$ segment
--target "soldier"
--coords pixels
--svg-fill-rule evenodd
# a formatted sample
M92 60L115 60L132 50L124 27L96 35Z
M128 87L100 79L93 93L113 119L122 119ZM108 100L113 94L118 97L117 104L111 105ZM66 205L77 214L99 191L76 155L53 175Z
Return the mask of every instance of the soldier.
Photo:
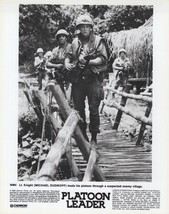
M39 90L43 89L42 88L42 79L45 79L46 75L45 64L46 61L43 55L44 53L43 49L42 48L38 48L35 54L33 55L35 55L34 66L36 69L36 73L38 74L38 78Z
M107 67L106 65L107 59L107 54L105 46L103 41L100 36L95 35L93 31L93 21L89 15L82 15L77 18L76 27L79 32L78 36L73 40L71 47L69 51L65 60L65 67L68 71L71 79L72 85L72 94L75 108L79 113L83 120L80 124L81 129L86 140L89 141L86 131L87 126L86 122L85 107L85 101L87 96L88 100L90 114L90 119L89 130L91 133L91 141L97 142L97 135L100 131L99 128L100 124L99 111L99 106L101 101L104 97L104 93L102 84L104 71L106 71Z
M119 52L119 57L115 59L115 60L113 64L114 73L116 81L115 83L115 87L113 88L118 89L119 86L122 86L124 90L125 86L126 87L128 80L129 73L131 68L131 63L128 57L127 56L126 50L125 49L121 49Z
M52 56L49 59L46 65L48 69L49 68L53 68L55 69L54 74L55 78L57 82L60 86L63 92L65 93L64 88L64 80L63 67L66 54L68 49L70 49L70 47L71 45L67 42L68 36L69 35L67 31L63 29L60 29L57 33L55 37L59 44L58 46L54 48L52 52Z

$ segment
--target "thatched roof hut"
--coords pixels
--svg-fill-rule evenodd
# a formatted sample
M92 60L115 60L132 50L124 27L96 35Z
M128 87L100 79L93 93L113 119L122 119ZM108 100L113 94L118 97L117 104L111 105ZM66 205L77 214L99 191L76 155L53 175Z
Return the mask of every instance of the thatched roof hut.
M133 66L136 73L136 77L147 77L148 60L151 66L149 66L149 70L150 68L152 73L152 62L153 44L152 40L153 28L153 17L149 17L151 18L143 25L136 29L129 30L125 30L118 32L113 32L109 34L107 39L108 43L108 45L113 47L113 49L117 54L120 48L125 48L128 54L128 56L131 60Z

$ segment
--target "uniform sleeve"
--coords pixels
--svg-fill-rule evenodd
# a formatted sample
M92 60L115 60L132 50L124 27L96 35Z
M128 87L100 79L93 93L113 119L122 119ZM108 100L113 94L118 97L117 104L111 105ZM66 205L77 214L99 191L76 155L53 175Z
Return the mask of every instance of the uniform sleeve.
M107 52L104 42L101 42L101 43L98 48L97 55L97 57L100 57L102 61L102 63L105 63L108 59Z
M72 44L69 44L67 48L66 55L65 56L65 60L67 58L71 60L72 60L73 52L73 48Z
M38 58L40 57L35 57L34 64L35 68L36 67L41 63L41 60Z
M118 64L118 58L116 58L113 63L113 66L117 66Z

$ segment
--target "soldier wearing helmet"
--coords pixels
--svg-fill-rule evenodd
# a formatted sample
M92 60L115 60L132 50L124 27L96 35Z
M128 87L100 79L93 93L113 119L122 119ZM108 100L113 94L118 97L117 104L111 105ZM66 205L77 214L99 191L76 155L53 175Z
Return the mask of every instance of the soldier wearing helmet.
M125 49L120 49L118 54L119 56L120 57L116 58L113 64L113 68L116 82L115 83L115 87L113 88L118 89L119 86L122 86L123 88L124 89L127 84L128 80L129 72L131 68L131 63L128 57L127 58L127 53Z
M104 94L102 84L104 71L108 68L106 66L107 58L107 54L105 45L100 36L94 34L93 29L94 22L89 15L82 15L77 18L76 27L79 32L78 36L74 39L69 50L65 60L65 67L68 71L71 78L72 86L72 94L75 108L79 113L83 120L80 124L81 129L86 140L89 141L86 131L87 127L85 111L85 104L86 96L88 99L90 118L89 130L91 133L91 141L97 142L97 135L100 131L99 128L100 124L99 111L99 106L101 101L104 97Z
M64 62L67 51L70 47L71 46L67 41L69 33L64 29L59 29L55 36L57 43L58 41L58 46L53 49L52 54L52 55L49 59L47 63L47 67L49 68L53 68L54 69L54 73L55 79L60 86L63 92L65 92L64 89L64 83L63 66Z
M42 79L45 79L46 75L45 63L44 52L42 48L38 48L35 54L34 53L35 58L34 62L34 66L36 69L36 73L38 74L38 78L39 90L43 89L42 88Z

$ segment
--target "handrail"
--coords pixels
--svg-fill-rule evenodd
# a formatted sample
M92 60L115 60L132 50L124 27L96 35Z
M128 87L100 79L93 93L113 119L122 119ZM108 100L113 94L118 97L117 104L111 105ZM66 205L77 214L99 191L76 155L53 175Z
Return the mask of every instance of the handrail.
M124 97L137 100L141 100L149 103L152 103L152 98L150 97L148 97L140 95L129 94L129 93L119 91L111 87L107 86L106 85L105 90L109 90L115 93Z
M73 133L80 118L76 111L72 111L74 112L71 112L65 123L63 127L59 132L57 136L54 144L52 145L50 150L44 163L41 168L39 173L37 177L37 179L41 181L45 181L54 180L54 176L56 172L56 170L59 164L61 158L64 153L65 153L67 145L69 141L71 136Z
M65 119L69 116L70 112L72 111L68 104L68 103L64 95L62 90L61 90L59 85L54 83L51 81L52 82L48 84L49 88L51 91L59 106L61 113ZM79 148L85 160L88 161L90 153L91 144L88 143L85 139L83 135L79 126L77 125L74 132L74 137ZM102 172L97 164L95 164L94 167L94 177L96 181L103 181L105 180L104 176Z
M47 106L46 98L44 93L45 92L40 90L36 91L32 90L34 91L32 91L35 97L37 97L42 105L43 109L45 109L47 115L47 119L52 126L53 128L53 132L54 130L55 135L57 135L61 127L58 124L56 119L53 114L51 114L48 107ZM71 155L70 153L71 153L70 151L66 151L66 157L70 166L71 166L72 171L75 177L78 177L78 179L82 179L80 177L80 172L74 159Z
M148 118L147 117L136 114L125 107L122 106L114 102L111 102L111 104L106 100L104 100L105 105L109 106L110 107L114 107L119 110L136 119L148 125L152 126L152 120L151 120Z

